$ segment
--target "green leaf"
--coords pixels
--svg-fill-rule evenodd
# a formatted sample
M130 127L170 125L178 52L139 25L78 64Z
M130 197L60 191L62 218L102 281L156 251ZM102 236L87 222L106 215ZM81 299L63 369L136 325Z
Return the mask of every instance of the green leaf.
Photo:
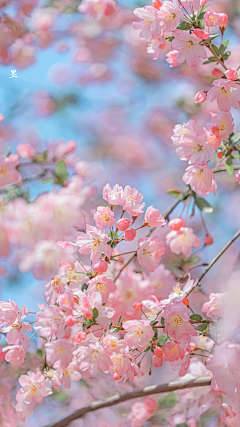
M203 14L204 10L210 5L204 5L206 6L202 6L198 11L197 15L197 19L202 19L204 17L204 12ZM203 16L201 16L202 14Z
M231 158L229 157L226 162L225 165L226 170L228 173L228 174L232 175L234 172L234 168L233 163Z
M177 30L178 29L185 31L189 30L191 27L190 23L186 22L187 21L183 21L177 26Z
M119 238L118 233L114 231L110 231L109 236L111 239L116 240Z
M200 257L196 256L194 257L192 257L188 259L184 260L183 265L188 264L195 264L199 262L200 261Z
M159 315L162 311L161 309L156 315L151 318L151 324L156 321Z
M228 51L222 55L223 60L227 60L231 55L231 53L232 52Z
M216 34L210 34L209 36L209 40L213 40L218 37L219 37L219 34L215 33Z
M195 200L195 202L198 208L202 211L206 213L212 213L214 209L213 208L205 199L200 197L196 197Z
M200 19L199 22L200 29L204 30L205 27L205 23L204 19Z
M121 315L118 321L118 325L117 323L118 326L122 326L122 315Z
M214 57L209 57L208 60L203 63L204 65L207 64L215 62L217 62L217 59Z
M169 190L167 190L167 194L168 194L173 197L177 198L181 195L179 194L182 194L182 191L173 189Z
M208 325L207 323L202 323L204 324L201 324L195 328L197 331L203 332L207 329Z
M83 291L88 289L88 286L85 282L82 286L81 290Z
M159 409L170 409L174 407L179 401L178 397L176 392L171 392L158 401L159 407Z
M160 346L161 346L165 344L168 340L168 335L164 334L160 336L158 340L159 347Z
M98 309L94 307L92 311L93 313L93 317L96 318L97 318L99 313L98 314Z
M222 44L220 45L219 49L220 55L223 55L230 41L231 40L228 40L226 41Z
M67 178L68 178L69 174L67 171L65 162L62 160L60 161L59 161L56 167L55 173L57 178L60 184L63 185Z
M161 318L161 324L164 328L165 326L165 320L162 316Z
M239 142L240 138L240 132L236 133L234 133L230 138L230 142L233 146L234 145Z
M37 352L36 352L38 357L42 358L42 353L43 353L41 349L38 349Z
M231 156L236 159L240 158L240 154L238 153Z
M220 54L218 47L214 44L211 44L212 49L214 50L217 55L221 55Z
M42 181L41 182L45 184L50 183L54 182L53 181L53 178L49 178L51 177L42 179Z
M171 42L176 38L173 36L172 36L168 38L168 41Z
M43 160L46 164L48 157L48 151L44 151L43 154Z
M40 338L41 338L47 342L47 338L43 336L40 336Z
M186 423L179 423L181 424L177 424L176 427L188 427Z
M194 314L190 316L191 321L192 320L201 321L202 320L202 316L197 314Z

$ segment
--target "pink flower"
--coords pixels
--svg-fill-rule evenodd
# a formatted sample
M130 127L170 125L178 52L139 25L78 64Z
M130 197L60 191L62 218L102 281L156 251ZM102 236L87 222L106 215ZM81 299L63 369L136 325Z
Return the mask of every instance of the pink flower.
M17 152L20 157L25 158L34 158L36 154L35 150L33 146L29 144L19 144L17 147Z
M117 227L120 231L124 231L129 227L130 223L130 220L125 218L123 218L119 220L116 224L116 229Z
M226 296L227 297L226 293L216 293L218 294L211 293L209 296L209 302L204 303L202 309L203 312L206 312L207 317L209 317L213 320L216 320L224 315L224 309L226 306L227 300Z
M36 316L37 321L34 325L35 330L41 331L41 335L47 338L51 338L54 335L61 339L64 335L64 324L63 320L65 316L63 311L56 305L45 305L39 304L38 306L43 311L39 311Z
M0 187L10 184L17 184L21 182L22 178L21 174L17 171L16 166L18 165L19 161L18 155L14 154L11 154L11 155L5 158L1 155L0 156Z
M179 53L178 50L173 50L175 51L171 51L165 56L167 56L166 63L167 61L170 65L170 68L180 65L180 64L176 59L176 57L178 54Z
M185 221L180 218L175 218L171 220L170 220L168 224L168 225L171 230L175 230L176 231L180 230L180 228L185 227Z
M21 366L24 362L25 357L26 353L22 345L14 345L12 346L8 346L3 348L4 353L5 352L7 351L7 353L5 357L5 360L10 363L11 363L12 366Z
M93 270L99 272L97 273L102 273L106 272L108 268L108 264L105 260L101 259L96 263L94 264L93 269Z
M211 103L215 99L217 99L217 103L219 110L226 112L230 111L231 107L235 108L235 109L239 108L240 96L240 88L239 84L233 81L224 79L218 79L213 82L213 86L208 92L208 97Z
M205 102L207 97L206 92L201 91L197 93L195 97L195 103L201 103Z
M196 165L189 166L183 176L183 180L185 183L190 185L192 190L199 194L206 195L213 191L215 196L217 190L217 186L214 175L213 171L209 168L208 164L204 162Z
M237 415L236 414L233 410L232 407L225 403L222 403L221 408L221 423L224 423L229 416L229 418L233 418Z
M180 340L183 336L185 334L196 336L198 335L197 332L190 323L189 320L188 309L185 304L181 303L176 303L169 307L169 310L164 310L163 316L165 320L165 329L167 334L172 338L176 340Z
M197 137L197 134L195 130L195 120L189 120L188 122L181 125L182 124L176 124L173 130L174 134L171 137L171 138L175 145L181 145L184 140L184 136L186 135L190 135L196 137Z
M138 242L138 247L137 254L139 263L142 267L147 269L148 271L153 272L157 267L161 259L161 256L164 254L165 250L165 246L164 242L160 240L158 236L154 236L156 237L143 238L139 239Z
M107 201L110 205L120 205L122 204L123 196L123 188L117 184L111 190L111 188L110 184L106 184L103 189L103 199Z
M27 322L22 322L23 319L28 315L28 311L26 307L23 304L21 310L18 314L16 319L12 325L2 327L2 332L7 333L6 338L7 343L10 344L17 344L21 343L25 349L30 347L29 341L27 336L25 332L29 332L33 331L31 325Z
M52 389L47 385L45 377L39 372L36 373L29 371L27 375L21 375L19 382L22 387L17 393L16 398L19 403L24 403L29 404L34 403L41 403L44 397L52 394Z
M112 251L112 248L107 244L110 239L108 235L104 233L101 229L88 225L87 225L86 229L86 233L80 232L77 233L77 237L76 244L80 247L79 252L82 254L86 254L91 253L91 259L94 264L101 258L102 252L110 259Z
M160 18L164 23L164 31L172 31L177 27L180 22L180 19L183 18L183 14L181 9L177 0L167 1L169 0L165 1L164 1L163 5L162 5L157 14L158 18Z
M240 184L240 168L236 173L234 179L234 183L235 183L239 182Z
M170 341L172 342L168 342L163 345L162 348L164 355L165 360L169 362L173 362L178 360L179 358L182 359L183 359L185 354L185 350L181 342L175 341Z
M233 81L238 79L238 75L237 71L233 68L230 69L229 68L226 72L225 70L225 74L229 80L233 80Z
M131 383L135 377L139 377L143 376L143 373L139 367L138 368L137 362L132 352L127 348L122 347L121 349L116 348L116 352L111 353L112 366L110 367L110 371L113 375L113 379L122 379L125 381L128 379Z
M130 215L139 217L138 216L142 213L143 213L143 209L146 203L142 203L143 198L143 194L138 192L139 191L135 188L131 188L128 184L124 189L123 196L123 201L122 206L123 204L123 209L127 211Z
M74 361L70 363L68 367L63 369L62 366L61 366L57 368L57 373L59 378L62 383L63 381L64 386L66 389L70 389L71 387L71 380L78 382L82 377L82 376L78 370L78 368L76 364L76 361Z
M73 345L69 343L68 339L62 338L61 339L55 340L45 344L46 353L47 361L51 363L54 367L59 367L59 366L64 369L68 367L72 360L73 354L72 356Z
M93 342L94 341L84 342L77 350L75 350L73 354L76 356L77 361L80 371L89 371L91 375L96 375L99 369L105 372L107 372L112 364L111 360L109 356L103 347L103 345L99 341Z
M197 248L201 245L201 239L197 237L194 233L192 228L184 227L183 226L180 230L176 231L173 230L168 233L166 237L166 241L167 245L169 245L171 252L176 254L177 255L183 254L186 258L189 258L192 252L192 247Z
M197 285L198 281L198 279L196 280L191 279L190 273L188 279L183 288L182 290L179 283L178 283L174 286L173 287L173 292L170 293L167 299L162 301L163 304L167 304L169 302L183 302L184 304L184 300L187 300L187 304L184 305L188 305L189 302L187 298L186 297L191 290Z
M166 47L166 43L163 30L162 29L159 36L157 39L155 38L151 40L147 48L147 53L152 54L153 56L153 60L155 60L158 58L161 51L163 49Z
M97 275L96 277L87 282L88 287L88 291L89 293L94 292L98 292L101 294L103 303L106 303L107 301L108 296L110 292L114 292L117 288L114 282L109 278L105 275Z
M98 228L98 226L102 228L104 228L107 224L110 228L111 227L114 225L115 220L114 216L114 212L109 209L108 207L103 207L101 206L97 208L97 210L94 215L94 219Z
M158 403L152 398L148 396L145 400L144 402L135 402L132 406L130 414L128 416L129 419L131 419L131 427L141 427L145 421L146 421L152 417L158 410Z
M190 35L187 31L175 30L174 33L174 39L172 42L172 47L177 50L178 50L178 54L176 56L176 62L182 63L186 60L187 64L191 67L193 67L197 65L199 58L203 59L207 58L207 53L204 47L199 44L199 38L194 35Z
M209 39L209 33L203 30L199 29L195 29L193 33L199 38L203 40Z
M177 154L181 160L188 160L190 164L196 164L208 161L209 157L214 153L214 149L212 145L207 141L207 136L203 135L196 137L189 135L185 135L182 139L180 145L176 150Z
M18 316L19 308L15 302L10 299L9 298L9 302L1 301L0 302L0 322L1 326L5 325L6 326L10 326L14 323Z
M212 118L211 122L208 126L213 134L220 138L220 140L224 139L228 139L231 132L233 131L234 127L232 114L229 112L221 112L218 114L212 114Z
M204 17L205 25L208 27L214 27L218 26L220 18L219 14L214 12L212 9L209 9L205 12Z
M150 39L154 34L154 38L156 34L160 32L160 23L158 17L158 13L157 9L152 6L146 6L142 8L136 8L133 12L138 18L142 19L142 22L133 22L133 29L137 30L141 30L139 36L144 39Z
M58 301L59 305L59 308L64 311L68 313L66 314L71 314L72 310L74 306L74 297L73 293L69 292L64 292L63 294L59 295Z
M46 300L48 304L54 304L57 302L58 296L59 294L63 294L66 286L62 280L63 279L59 276L56 276L52 278L52 279L45 287L46 291L45 294Z
M147 208L144 219L145 224L146 224L151 227L160 227L166 224L165 218L161 215L161 212L157 209L153 208L153 206L151 206Z
M124 234L124 237L126 241L131 241L135 239L136 235L136 230L132 228L131 228L127 230L126 230Z
M124 337L124 339L129 347L136 348L141 351L144 351L154 335L154 333L150 320L144 320L130 320L123 323L123 327L127 332L127 333Z

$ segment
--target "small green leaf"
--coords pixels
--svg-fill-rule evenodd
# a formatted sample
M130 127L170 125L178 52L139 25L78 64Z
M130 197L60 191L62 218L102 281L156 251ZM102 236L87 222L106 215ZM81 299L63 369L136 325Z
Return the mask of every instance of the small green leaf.
M94 307L92 311L93 313L93 317L96 318L97 318L99 313L98 314L98 309Z
M210 5L204 5L206 6L202 6L198 11L197 15L197 19L202 19L204 16L204 12L203 14L204 10Z
M111 239L116 240L119 238L118 233L114 231L110 231L109 236Z
M187 21L183 21L177 26L177 30L178 29L185 31L189 30L191 27L190 23L186 22Z
M88 289L88 286L85 282L82 286L81 290L83 291Z
M42 179L42 181L41 182L45 184L50 183L54 182L53 181L53 178L49 178L51 177Z
M214 57L209 57L208 60L203 63L204 65L207 64L215 62L217 62L217 59Z
M194 314L190 316L191 321L192 320L201 321L202 320L202 316L197 314Z
M46 164L48 157L48 151L44 151L43 154L43 160Z
M196 330L202 332L206 330L208 326L208 324L206 323L202 323L204 324L201 324L195 328Z
M200 19L199 22L200 29L204 29L205 27L205 23L204 19Z
M221 55L220 54L218 47L214 44L211 44L212 49L214 50L217 55Z
M170 409L174 407L179 401L179 399L176 392L172 392L165 396L161 399L158 401L159 407L159 409Z
M234 168L233 163L231 158L229 157L226 162L225 165L226 170L228 173L228 174L232 175L234 172Z
M176 198L178 198L182 193L182 191L173 189L171 190L167 190L167 194L168 194L173 197Z
M67 171L65 162L62 160L60 161L59 161L56 167L55 173L58 180L61 185L63 185L67 178L68 178L69 174Z
M186 260L184 260L183 265L188 264L195 264L199 262L200 261L200 257L196 256L194 257L192 257Z
M165 320L162 316L161 318L161 324L164 328L165 326Z
M40 338L41 338L47 342L47 338L43 336L40 336Z
M168 38L168 41L171 42L176 38L173 36L172 36Z
M41 349L38 349L37 352L36 352L38 357L42 358L42 355L43 353Z
M223 55L230 41L231 40L228 40L226 41L222 44L220 45L219 49L220 55Z
M236 159L240 158L240 154L238 153L231 156L235 159Z
M218 37L219 37L219 34L215 33L216 34L210 34L209 36L209 40L213 40Z
M118 321L118 325L117 323L118 326L122 326L122 315L121 315Z
M240 138L240 132L236 133L234 133L230 138L230 142L233 146L234 145L239 142Z
M231 53L232 52L228 51L222 55L223 60L227 60L231 55Z
M156 315L151 318L151 324L156 321L159 315L162 311L161 309Z
M213 208L205 199L200 197L196 197L195 200L195 202L198 208L202 211L206 213L212 213L214 209Z
M158 340L159 347L160 346L161 346L165 344L168 340L168 335L164 334L160 336Z

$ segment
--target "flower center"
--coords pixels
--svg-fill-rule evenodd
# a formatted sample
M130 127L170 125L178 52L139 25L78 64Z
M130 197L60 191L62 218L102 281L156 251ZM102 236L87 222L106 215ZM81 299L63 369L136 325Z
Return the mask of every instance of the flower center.
M143 330L139 327L138 327L135 332L136 335L142 336L143 334Z
M30 395L34 395L36 391L36 387L33 383L30 388Z
M222 86L221 91L222 96L230 96L230 92L223 87Z
M97 287L100 293L104 293L106 288L104 283L97 283L96 287Z
M108 222L110 219L110 217L105 214L107 213L105 213L101 216L101 220L104 221Z
M191 49L192 45L193 47L193 43L190 39L186 44L186 46L188 50Z
M224 131L226 125L226 121L225 120L221 120L223 121L220 121L220 129L219 127L220 131Z
M65 349L62 347L58 347L56 350L56 351L58 355L62 355Z
M179 314L175 315L174 314L173 320L174 326L179 325L181 325L183 321L183 320Z
M92 359L93 363L96 363L98 359L99 353L97 350L94 350L92 353Z
M93 241L90 246L91 250L96 251L98 247L100 244L100 240L98 239L93 239Z
M6 176L7 174L7 168L4 167L0 169L2 170L0 171L3 176Z
M203 175L202 177L203 171L203 169L200 170L200 171L196 173L196 177L198 181L203 181Z
M154 20L155 19L149 20L148 21L145 17L143 24L144 22L144 26L147 26L152 25L152 24ZM133 196L128 196L128 200L130 198L133 198Z
M178 282L176 286L173 286L173 291L179 295L180 296L182 294L181 289L179 284Z
M174 13L170 13L165 16L166 21L173 19L177 18L176 17L176 14Z

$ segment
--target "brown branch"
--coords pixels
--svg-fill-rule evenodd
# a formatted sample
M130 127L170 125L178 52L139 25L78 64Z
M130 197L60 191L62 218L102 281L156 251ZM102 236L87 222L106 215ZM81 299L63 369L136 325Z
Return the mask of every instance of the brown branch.
M191 189L187 189L187 191L182 193L176 200L169 208L164 215L164 217L167 221L169 216L178 204L184 199L186 195L190 193ZM131 262L135 257L137 254L137 249L132 256L129 259L123 266L119 271L117 275L114 280L114 282L119 278L122 272ZM157 227L154 227L150 229L146 237L149 237L153 232L156 228Z
M224 165L223 167L221 167L215 170L214 173L225 172L226 172L226 169ZM234 165L234 170L239 170L240 169L240 165Z
M76 411L55 424L51 424L51 427L65 427L71 422L82 417L86 414L95 411L99 409L107 408L126 401L137 398L141 398L150 395L169 392L177 390L206 386L210 386L212 378L210 377L203 377L188 381L184 380L171 382L167 384L149 386L142 389L132 391L122 395L117 394L117 395L109 397L109 398L103 401L96 401Z

